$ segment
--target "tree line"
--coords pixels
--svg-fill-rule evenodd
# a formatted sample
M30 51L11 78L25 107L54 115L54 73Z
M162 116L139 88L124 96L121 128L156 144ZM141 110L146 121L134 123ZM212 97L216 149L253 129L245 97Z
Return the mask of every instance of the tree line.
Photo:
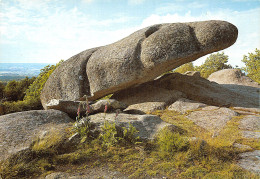
M25 79L18 81L13 80L8 82L5 86L4 83L0 82L0 115L2 114L6 114L14 112L42 109L40 98L41 91L45 83L49 77L52 72L64 61L62 59L60 62L55 65L48 65L41 69L40 74L36 77L30 78L26 77Z
M229 58L228 56L223 53L225 52L219 53L220 52L213 54L212 54L208 57L207 57L205 61L202 65L198 66L194 66L192 62L185 64L172 71L174 72L183 73L184 73L188 71L199 71L202 77L207 78L213 73L220 70L225 69L239 68L237 66L233 67L232 65L228 64L228 60ZM260 83L260 51L259 49L255 49L255 53L249 53L247 57L245 54L242 60L242 61L245 65L246 66L240 69L245 72L245 74L253 80L259 83Z

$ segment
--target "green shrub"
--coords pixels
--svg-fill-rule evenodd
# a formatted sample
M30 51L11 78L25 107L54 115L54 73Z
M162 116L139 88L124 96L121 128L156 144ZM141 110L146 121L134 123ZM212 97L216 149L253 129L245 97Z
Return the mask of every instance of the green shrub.
M12 102L8 101L2 103L4 111L4 114L7 114L17 112L26 111L36 109L41 109L41 104L39 104L38 100L34 99L32 99L30 100L20 101L16 101Z
M227 64L228 62L228 56L223 53L225 52L220 53L218 52L214 54L210 54L210 56L206 58L205 62L202 65L198 66L195 67L195 71L199 71L202 77L207 78L213 73L220 70L224 69L228 69L233 68L231 65Z
M23 97L24 99L26 89L33 83L36 78L35 77L31 78L26 77L26 78L23 79L18 81L13 80L8 82L6 86L4 88L2 96L6 98L6 100L10 101L14 101L23 100Z
M244 64L245 62L246 67L242 68L247 74L247 76L251 78L253 80L259 83L260 83L260 72L259 74L260 68L260 51L259 49L255 49L255 53L248 53L248 56L245 55L242 61Z
M45 84L49 77L52 73L63 61L62 59L60 62L55 65L48 65L43 68L38 76L35 80L29 87L26 91L25 94L26 92L24 99L25 101L29 101L34 100L32 101L38 102L32 107L37 109L41 104L40 98L41 92Z
M137 137L137 135L139 131L130 123L129 124L129 128L123 127L123 138L125 142L132 144L134 144L138 143L139 137Z
M58 64L54 65L49 65L40 70L42 71L41 72L37 78L33 78L29 79L28 77L20 81L10 81L5 87L4 91L2 95L3 95L9 99L11 101L1 102L1 104L3 107L3 114L32 110L42 109L42 107L40 99L40 95L43 87L45 83L53 71L60 65L62 61L61 60Z
M195 71L195 69L192 62L188 63L187 63L183 65L182 65L174 70L174 72L182 73L183 74L188 71Z
M81 143L83 143L88 140L89 141L96 138L97 134L97 131L95 131L95 125L92 123L91 122L89 118L87 116L86 118L82 118L79 122L78 119L74 125L74 128L77 133L81 136Z
M100 138L102 142L102 146L108 147L117 145L118 144L125 144L123 145L131 144L135 144L140 143L139 141L139 137L135 135L138 133L138 132L136 128L131 124L129 122L129 126L128 128L124 127L121 127L117 126L115 122L111 122L105 121L104 125L101 128L101 132L99 136L99 140Z
M158 148L158 149L160 152L161 157L166 158L172 158L175 152L182 151L186 151L189 147L189 143L187 139L183 137L178 133L175 133L170 130L167 128L162 130L161 130L158 135L156 141Z
M199 139L191 141L190 141L189 158L192 160L201 160L206 157L210 154L210 147L207 143L206 141Z
M100 135L99 137L102 141L102 145L108 147L113 146L119 143L122 138L122 134L121 136L117 134L121 133L120 129L116 127L116 124L114 123L110 123L107 121L106 120L103 126L102 126Z

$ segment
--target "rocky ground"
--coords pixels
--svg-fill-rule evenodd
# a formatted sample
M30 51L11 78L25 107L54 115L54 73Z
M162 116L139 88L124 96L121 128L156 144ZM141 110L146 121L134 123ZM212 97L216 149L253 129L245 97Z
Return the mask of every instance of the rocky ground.
M260 88L253 81L251 86L243 86L244 88L250 87L252 93L246 96L245 91L235 91L215 82L211 82L198 76L197 72L191 75L171 74L143 85L117 93L110 100L102 100L89 105L89 117L92 122L98 126L104 125L104 121L114 121L119 125L123 127L129 127L130 122L139 132L139 136L143 139L153 139L159 130L167 126L176 131L185 130L191 127L183 125L184 121L189 121L193 124L206 131L200 131L193 137L203 139L209 144L214 141L223 139L226 142L231 142L233 146L241 151L237 160L237 165L247 170L256 174L260 174L259 142L260 132L260 117L259 98L256 98ZM0 154L2 161L27 150L33 145L31 141L45 139L49 142L38 145L43 145L47 148L57 141L61 141L58 147L62 153L70 151L70 146L77 144L78 140L77 134L69 138L69 126L73 126L74 120L67 115L73 116L73 109L75 112L81 102L61 101L58 100L47 105L50 110L21 112L5 115L0 117L0 139L1 143ZM46 178L96 178L105 176L109 178L127 178L130 174L125 174L110 168L107 165L102 167L86 168L77 173L62 169L46 176ZM228 70L229 75L236 74L236 70ZM52 133L54 130L57 135L49 137L48 133ZM148 85L152 86L148 91L144 90ZM184 86L180 85L181 81L186 81ZM197 93L190 94L194 89ZM80 112L85 110L82 105ZM180 84L176 87L175 83ZM206 137L201 134L209 135ZM103 110L107 110L105 114ZM181 124L179 120L183 120ZM186 85L190 86L188 89Z

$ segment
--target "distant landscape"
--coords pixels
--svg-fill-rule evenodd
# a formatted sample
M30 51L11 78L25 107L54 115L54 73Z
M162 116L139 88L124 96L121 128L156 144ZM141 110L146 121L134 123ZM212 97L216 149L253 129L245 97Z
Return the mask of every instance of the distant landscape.
M49 64L47 63L0 63L0 81L4 81L2 82L13 80L17 80L24 79L26 76L30 78L34 76L37 77L39 74L41 69Z

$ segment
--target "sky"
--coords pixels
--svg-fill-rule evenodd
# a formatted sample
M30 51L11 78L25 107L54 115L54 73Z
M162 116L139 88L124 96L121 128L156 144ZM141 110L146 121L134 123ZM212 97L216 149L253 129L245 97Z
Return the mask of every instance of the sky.
M240 67L245 65L241 61L244 55L248 55L248 53L260 48L260 0L159 0L0 0L0 63L49 63L53 64L58 62L62 59L66 60L70 57L86 49L109 44L127 36L137 30L154 24L163 23L186 22L210 20L224 20L232 23L238 27L239 33L238 38L235 44L224 51L225 54L229 56L229 63L234 66L236 65ZM200 65L205 60L207 55L193 62L196 65Z

